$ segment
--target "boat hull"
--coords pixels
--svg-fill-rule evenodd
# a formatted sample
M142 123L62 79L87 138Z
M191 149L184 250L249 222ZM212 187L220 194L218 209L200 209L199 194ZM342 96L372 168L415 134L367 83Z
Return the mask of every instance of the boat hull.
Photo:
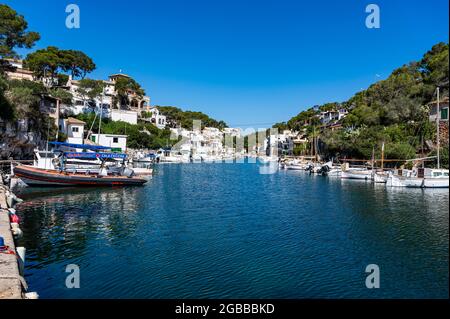
M148 179L136 177L114 176L91 175L76 173L67 173L54 170L48 170L25 166L17 166L14 170L15 175L20 178L29 186L116 186L141 185L147 182Z
M449 188L449 178L425 178L423 182L423 187L426 188Z
M372 172L352 172L346 171L348 172L342 171L341 174L341 178L344 179L352 179L367 180L371 179Z
M393 175L389 175L387 179L386 186L391 187L402 187L419 188L423 187L423 178L419 178L403 177Z

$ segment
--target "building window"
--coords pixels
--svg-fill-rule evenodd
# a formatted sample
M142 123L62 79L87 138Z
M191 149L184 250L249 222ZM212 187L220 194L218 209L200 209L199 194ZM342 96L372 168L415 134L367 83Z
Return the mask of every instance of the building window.
M79 128L77 127L72 127L72 132L79 132Z
M113 143L118 143L118 137L113 137Z
M443 108L445 109L441 109L441 119L444 120L448 120L448 108Z
M96 137L95 136L91 136L91 140L94 142L96 142Z

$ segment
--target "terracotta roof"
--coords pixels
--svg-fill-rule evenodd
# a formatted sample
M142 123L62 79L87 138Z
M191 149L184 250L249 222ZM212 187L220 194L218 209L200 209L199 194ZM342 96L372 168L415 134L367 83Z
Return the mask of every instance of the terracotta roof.
M67 123L70 124L81 124L85 125L86 123L82 121L72 117L70 117L67 119Z
M440 101L440 103L449 103L449 97L447 96L443 98ZM430 102L429 105L433 105L437 104L437 100Z

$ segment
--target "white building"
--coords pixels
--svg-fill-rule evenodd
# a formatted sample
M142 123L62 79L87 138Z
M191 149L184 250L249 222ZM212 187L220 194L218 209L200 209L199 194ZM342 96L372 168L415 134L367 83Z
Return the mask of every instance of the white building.
M264 143L264 147L265 149L266 155L293 155L294 144L295 134L288 130L284 130L282 134L272 135L268 136Z
M228 134L232 136L233 137L240 137L241 135L241 129L239 128L225 128L221 131L225 134Z
M150 122L160 129L164 129L165 128L167 123L166 118L166 116L161 114L157 107L151 107L149 111L151 113Z
M76 144L83 144L84 138L84 128L86 123L80 120L70 117L66 119L61 119L59 122L59 131L63 133L67 136L66 142Z
M104 85L104 89L102 94L92 100L80 93L80 80L73 80L70 75L66 86L70 92L73 96L73 98L71 110L75 115L79 114L84 113L94 112L97 108L103 107L102 112L102 118L108 118L111 116L110 111L113 102L114 88L114 83L110 81L102 81Z
M319 116L321 123L325 125L335 121L338 121L345 117L348 113L348 111L344 109L340 109L336 111L331 111L321 112L321 114Z
M93 142L101 146L110 147L111 151L118 152L126 152L127 148L127 135L107 134L91 134L90 139Z
M138 112L135 111L125 110L112 109L111 112L111 120L114 121L122 121L131 124L137 124L138 116Z

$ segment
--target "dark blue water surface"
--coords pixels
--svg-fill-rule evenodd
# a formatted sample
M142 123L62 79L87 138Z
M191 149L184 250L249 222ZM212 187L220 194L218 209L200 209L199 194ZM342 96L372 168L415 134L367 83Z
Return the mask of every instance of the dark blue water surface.
M280 171L274 174L260 174L257 164L170 164L157 166L152 180L145 187L81 189L30 189L20 195L25 201L17 207L22 220L24 236L20 244L27 248L26 278L31 291L36 291L43 298L448 298L449 190L387 189L382 185L314 176L296 171ZM79 264L81 275L81 286L78 290L65 288L67 264ZM380 289L368 289L365 284L367 264L377 264L380 269Z

